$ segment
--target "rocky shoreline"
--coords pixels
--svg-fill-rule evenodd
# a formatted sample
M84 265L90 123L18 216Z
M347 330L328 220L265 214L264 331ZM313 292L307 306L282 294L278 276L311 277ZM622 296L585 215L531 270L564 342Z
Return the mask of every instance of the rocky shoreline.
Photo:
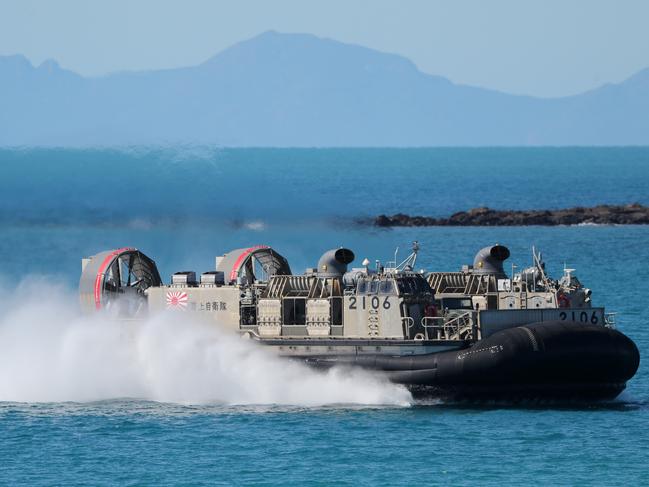
M373 224L380 227L412 227L435 226L527 226L534 225L545 226L591 224L619 225L636 224L649 224L649 207L635 203L627 205L600 205L593 207L578 207L555 210L496 210L486 207L482 207L456 213L446 218L437 218L422 216L412 216L404 214L386 215L380 215L374 219Z

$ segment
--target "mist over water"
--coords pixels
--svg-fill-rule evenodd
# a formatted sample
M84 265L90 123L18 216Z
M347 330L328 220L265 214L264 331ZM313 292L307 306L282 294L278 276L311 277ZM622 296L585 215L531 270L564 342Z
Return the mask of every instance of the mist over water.
M261 346L220 329L217 324L188 319L188 314L172 313L156 316L141 322L116 321L100 315L84 316L78 310L75 293L53 285L47 278L29 277L12 290L0 281L0 373L0 401L25 402L82 402L127 398L186 404L270 404L312 406L337 404L388 405L410 405L411 397L406 389L368 372L335 368L325 372L312 370L301 364L282 359Z

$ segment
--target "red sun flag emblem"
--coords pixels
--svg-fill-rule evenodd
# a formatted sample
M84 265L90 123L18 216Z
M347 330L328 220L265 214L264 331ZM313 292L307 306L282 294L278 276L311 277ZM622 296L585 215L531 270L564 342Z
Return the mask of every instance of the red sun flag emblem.
M166 301L167 309L183 310L186 309L188 301L188 297L187 293L178 291L169 291L166 295Z

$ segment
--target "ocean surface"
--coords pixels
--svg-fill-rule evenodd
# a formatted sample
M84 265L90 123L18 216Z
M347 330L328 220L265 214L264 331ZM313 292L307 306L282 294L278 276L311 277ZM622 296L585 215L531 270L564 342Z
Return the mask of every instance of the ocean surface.
M649 351L649 227L634 226L378 229L362 221L385 212L442 216L477 206L505 209L558 208L579 205L649 203L649 148L367 149L223 149L207 147L80 149L0 149L0 485L163 485L167 484L338 485L492 484L641 485L649 483L649 368L645 359ZM636 341L642 355L639 371L618 400L603 404L453 404L436 400L414 401L405 390L370 374L339 371L323 374L275 359L265 351L198 323L174 323L163 317L140 325L119 325L79 315L76 293L82 258L116 246L136 246L155 259L165 281L176 270L211 271L215 256L242 245L269 244L289 259L294 273L315 265L322 251L343 245L353 249L358 260L393 260L396 247L405 258L414 239L422 245L417 266L431 270L456 270L484 246L498 242L512 249L509 264L529 265L532 244L542 251L550 274L558 276L566 264L593 292L593 301L617 313L618 328Z

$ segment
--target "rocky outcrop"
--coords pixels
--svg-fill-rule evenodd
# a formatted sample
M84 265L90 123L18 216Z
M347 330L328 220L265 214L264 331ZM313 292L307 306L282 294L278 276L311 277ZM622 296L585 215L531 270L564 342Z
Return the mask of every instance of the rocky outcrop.
M410 227L427 226L519 226L540 225L545 226L591 224L615 224L619 225L634 224L649 224L649 207L635 203L628 205L601 205L593 207L578 207L556 210L496 210L485 207L476 208L466 211L456 213L447 218L437 218L421 216L412 216L404 214L386 215L380 215L374 219L374 225L384 227L406 226Z

